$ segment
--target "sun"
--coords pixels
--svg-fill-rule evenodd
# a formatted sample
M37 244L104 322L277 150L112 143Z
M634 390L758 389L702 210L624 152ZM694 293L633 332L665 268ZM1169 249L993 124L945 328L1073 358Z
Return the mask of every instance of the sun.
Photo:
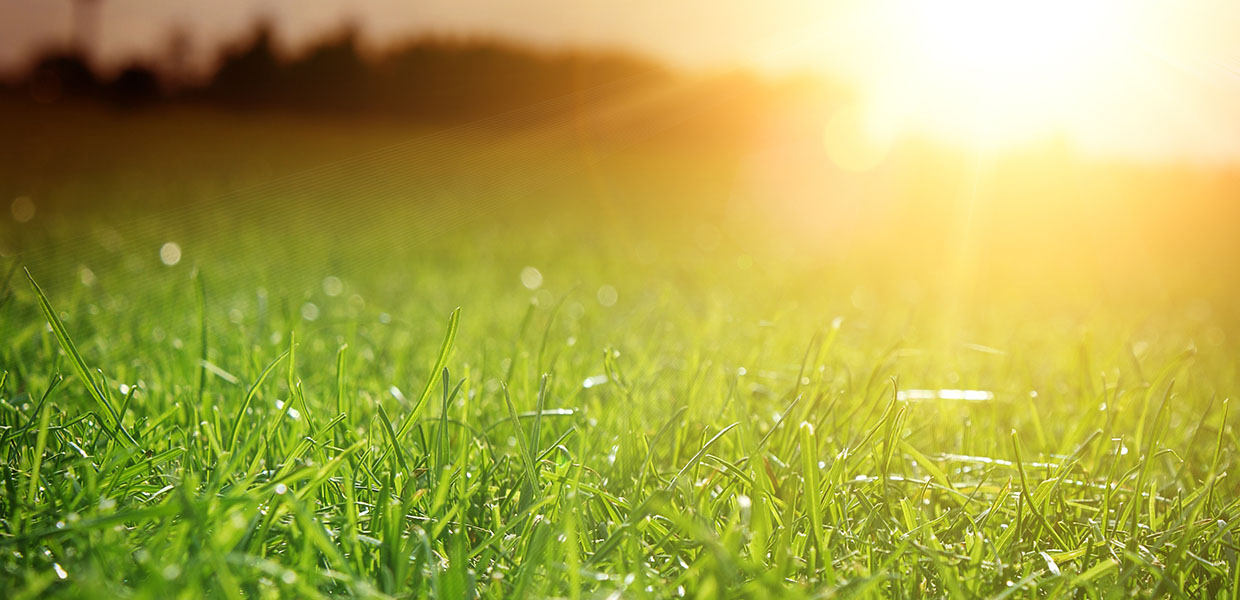
M1105 2L1060 0L1023 1L985 0L941 0L914 4L912 18L909 47L912 76L926 92L927 109L937 114L934 118L948 120L947 126L962 130L979 142L996 143L1033 134L1047 127L1088 88L1091 75L1106 67L1120 13Z
M978 92L1034 88L1060 79L1060 75L1075 68L1078 62L1091 60L1099 37L1106 32L1106 13L1100 3L1045 0L1038 2L1014 2L998 0L941 0L914 4L916 48L930 68L956 83L974 86Z
M884 18L883 47L869 60L874 66L868 77L871 111L902 122L900 127L950 133L954 138L989 144L1000 144L1043 134L1065 119L1086 96L1096 93L1103 74L1113 70L1129 24L1122 4L1105 0L1051 0L1029 1L995 0L939 0L893 3Z

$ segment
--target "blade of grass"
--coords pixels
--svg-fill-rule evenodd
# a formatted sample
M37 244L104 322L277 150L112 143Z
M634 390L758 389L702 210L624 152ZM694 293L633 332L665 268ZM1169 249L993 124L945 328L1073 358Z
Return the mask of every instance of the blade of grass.
M410 469L403 452L400 447L397 435L385 410L380 403L377 406L379 415L390 446L390 452L394 454L401 470L406 473L410 473Z
M204 278L199 269L195 268L192 273L192 278L195 284L195 296L198 313L200 341L199 375L196 393L197 405L202 406L207 378L207 371L209 362L208 355L208 333L206 311L206 295Z
M246 413L256 395L259 388L268 377L277 365L289 354L289 350L285 350L268 364L263 370L255 381L250 387L235 418L229 437L228 450L233 450L236 446L240 433L242 421L244 420Z
M435 362L431 369L431 375L418 398L397 434L397 440L403 439L413 427L430 397L437 379L436 375L444 369L451 351L458 331L461 309L458 307L452 311L444 338Z
M23 269L36 296L40 308L52 329L61 347L69 356L75 373L87 388L89 393L93 398L112 418L115 425L134 446L140 446L136 439L132 436L123 425L121 416L112 405L105 394L99 387L97 382L90 374L90 370L78 351L63 323L43 291L32 276L28 269Z
M537 494L537 477L534 459L522 428L520 424L520 420L506 384L501 383L504 397L520 448L521 456L525 471L525 487L528 491L529 498L522 502L526 504L534 499Z

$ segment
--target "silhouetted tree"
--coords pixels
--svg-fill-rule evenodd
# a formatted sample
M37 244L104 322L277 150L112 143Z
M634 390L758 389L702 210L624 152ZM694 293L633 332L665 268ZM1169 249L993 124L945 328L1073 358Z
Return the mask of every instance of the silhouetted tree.
M79 99L97 94L99 90L99 83L91 68L79 54L70 52L52 52L45 55L32 67L26 80L26 85L32 98L41 103L52 103L66 98Z
M147 67L139 65L132 65L122 70L118 75L109 85L109 98L118 105L129 108L133 108L151 104L160 98L160 82L155 72Z
M286 100L289 105L323 109L343 110L373 107L375 98L375 74L371 66L360 57L357 47L357 30L352 27L344 27L340 33L312 47L302 56L285 67L284 81Z
M250 43L241 49L224 57L206 92L209 99L227 104L238 105L257 105L270 103L279 99L279 90L281 66L274 49L271 26L261 22L256 28Z
M284 57L277 51L271 25L261 21L246 42L223 54L213 78L198 90L187 90L180 84L189 81L173 74L165 78L182 98L219 106L304 111L320 111L397 115L425 120L457 121L519 108L612 82L629 81L629 93L641 86L666 83L669 74L654 63L620 53L548 52L500 42L459 42L429 39L414 40L370 59L360 54L357 29L347 26L294 57ZM79 51L46 54L35 66L26 82L32 96L45 103L68 97L93 97L129 107L148 104L162 98L159 75L147 66L131 65L107 85L102 86ZM184 53L187 43L174 35L170 67L185 68ZM86 8L99 0L78 0Z

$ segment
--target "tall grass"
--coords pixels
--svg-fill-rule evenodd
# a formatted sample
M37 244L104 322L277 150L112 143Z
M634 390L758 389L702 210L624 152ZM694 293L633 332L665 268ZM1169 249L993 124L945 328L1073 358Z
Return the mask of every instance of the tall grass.
M618 157L614 170L569 170L522 201L497 201L461 218L451 195L503 193L504 179L482 188L407 182L425 203L368 202L373 173L340 172L322 199L303 188L278 188L261 197L154 210L137 200L153 188L206 196L223 183L208 176L95 177L103 208L59 208L49 199L29 225L8 225L23 249L0 293L0 587L5 597L826 597L1234 597L1239 589L1235 434L1226 399L1236 390L1234 280L1185 278L1150 288L1146 278L1107 280L1070 255L1042 278L985 269L986 248L976 248L969 264L923 270L922 241L896 231L848 251L809 250L711 212L660 206L713 198L728 155L675 152L684 174L670 176L648 149ZM179 263L163 264L158 248L172 240L184 250ZM30 181L53 197L79 184Z

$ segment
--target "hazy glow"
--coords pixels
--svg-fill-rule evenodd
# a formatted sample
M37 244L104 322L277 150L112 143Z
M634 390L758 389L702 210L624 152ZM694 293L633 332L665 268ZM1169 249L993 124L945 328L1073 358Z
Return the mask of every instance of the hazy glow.
M1240 2L1215 0L1186 3L1164 0L871 0L830 4L820 9L821 35L796 51L770 54L767 61L792 64L798 54L813 53L822 67L856 89L863 100L868 120L884 132L924 134L977 148L998 149L1059 137L1088 153L1163 159L1170 157L1229 158L1240 156L1240 46Z
M895 70L878 100L900 117L931 129L947 128L975 143L997 144L1034 133L1053 125L1085 94L1097 93L1090 86L1099 73L1115 68L1126 26L1121 4L1103 1L1042 0L1038 2L1017 2L993 0L945 0L911 3L901 15L894 18L901 42L896 49Z
M888 135L876 127L861 105L847 105L835 111L827 122L825 134L825 142L828 155L837 166L847 171L862 172L871 170L878 166L886 156L888 149Z
M740 64L770 72L821 71L862 95L867 126L888 136L903 132L927 133L950 142L997 147L1059 135L1090 153L1160 159L1183 158L1236 159L1240 154L1240 9L1237 0L831 0L771 0L596 1L560 0L292 0L131 0L102 3L96 52L102 65L114 67L135 56L162 56L172 26L192 32L191 63L207 68L221 42L237 39L261 15L274 21L280 42L294 48L347 21L359 26L367 43L378 46L421 33L496 35L545 45L624 47L659 56L676 64L709 71ZM36 0L0 1L0 72L14 70L40 46L69 39L71 3Z
M1027 92L1043 86L1067 83L1065 75L1095 66L1102 46L1100 36L1106 36L1110 25L1115 22L1100 3L1052 0L1030 3L1001 2L989 0L944 0L939 2L915 4L913 14L917 52L937 74L980 95Z

